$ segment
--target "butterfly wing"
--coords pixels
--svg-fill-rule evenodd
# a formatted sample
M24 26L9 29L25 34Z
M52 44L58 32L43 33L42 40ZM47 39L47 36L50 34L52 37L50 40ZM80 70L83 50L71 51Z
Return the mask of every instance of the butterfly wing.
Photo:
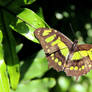
M36 29L34 33L36 37L40 42L42 47L44 50L46 54L46 56L49 62L49 67L52 67L58 71L61 71L63 69L64 65L64 64L66 61L66 59L69 54L70 49L73 43L73 42L64 35L56 30L47 28L38 28L40 29Z
M68 77L69 76L75 76L77 80L78 78L78 77L87 73L91 70L89 69L92 69L92 45L88 44L82 44L84 45L79 45L77 46L78 50L79 51L73 52L73 55L71 59L66 66L65 71Z
M64 63L66 62L65 58L61 53L60 51L53 53L49 55L46 55L48 62L49 60L48 65L49 67L53 67L54 69L58 71L62 71L64 68Z
M78 44L78 49L81 50L88 50L92 49L92 45L90 44L80 44L79 46Z
M56 51L61 49L66 47L71 48L71 47L73 43L72 41L63 34L57 31L57 30L46 28L38 28L40 29L36 29L34 33L37 39L40 41L41 45L43 48L45 52L45 53L49 53L50 54ZM61 48L58 46L56 45L59 43L60 43L64 46L61 46Z

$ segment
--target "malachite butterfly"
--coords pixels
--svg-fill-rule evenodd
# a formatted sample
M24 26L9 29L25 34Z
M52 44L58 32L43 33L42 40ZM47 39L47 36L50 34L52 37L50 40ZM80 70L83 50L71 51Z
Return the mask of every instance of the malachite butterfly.
M63 71L65 72L67 76L75 76L77 80L78 78L78 77L83 75L89 72L92 67L92 45L88 44L84 44L80 45L77 44L77 41L72 42L70 39L63 34L57 31L57 30L46 28L38 28L40 29L36 29L34 33L36 37L40 42L42 46L43 50L44 49L48 62L49 67L53 67L55 70L59 71Z

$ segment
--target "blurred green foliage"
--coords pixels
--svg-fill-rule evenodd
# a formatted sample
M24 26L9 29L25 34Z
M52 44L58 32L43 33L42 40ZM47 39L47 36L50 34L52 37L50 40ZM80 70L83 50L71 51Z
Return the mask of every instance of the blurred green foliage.
M63 33L67 36L72 40L78 39L79 44L88 43L92 44L92 1L90 0L85 1L83 2L81 1L67 0L19 0L0 0L0 92L52 92L91 92L92 90L92 71L91 71L87 74L79 78L78 82L72 77L67 77L63 71L61 72L56 72L56 71L52 69L48 69L48 62L45 56L45 54L40 45L34 35L34 30L38 28L52 27L53 28Z

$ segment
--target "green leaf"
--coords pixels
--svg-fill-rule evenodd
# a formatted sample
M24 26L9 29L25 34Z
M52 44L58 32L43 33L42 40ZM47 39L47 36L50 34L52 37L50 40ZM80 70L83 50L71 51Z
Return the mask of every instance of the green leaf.
M92 79L92 70L85 75L85 76L91 79Z
M35 41L33 42L38 42L34 35L34 33L35 29L39 28L43 28L47 26L48 27L49 27L38 15L31 10L25 8L17 17L19 19L15 22L17 23L15 24L10 25L12 29L24 36L30 40Z
M4 38L3 42L4 50L4 54L5 60L7 63L9 76L10 78L11 87L14 89L16 89L17 85L19 81L20 74L19 69L19 62L18 58L16 54L16 45L15 40L12 34L11 30L9 26L10 21L7 16L8 15L7 12L3 12L3 14L1 18L2 18L2 22L3 26L2 30L4 37L2 38Z
M92 92L92 80L88 80L90 81L90 85L88 85L88 92Z
M6 70L6 65L3 60L4 59L0 60L0 92L9 92L10 90L9 82L8 77ZM1 53L0 52L0 54L1 54Z
M70 81L65 77L60 77L58 80L58 84L61 90L61 91L65 91L66 92L68 89L70 85Z
M0 31L0 44L2 42L3 36L1 30Z
M16 46L16 53L17 53L22 49L23 45L21 42L20 44Z
M87 32L88 36L92 38L92 29L89 29Z
M27 60L25 60L25 63L22 65L21 70L22 70L21 73L23 73L21 74L22 77L25 77L22 80L28 80L33 78L39 78L43 76L45 72L48 70L48 63L45 56L44 51L42 50L37 53L36 55L31 56L31 57L27 58ZM30 62L30 64L29 63ZM25 72L26 72L26 73ZM25 74L24 73L25 73ZM24 75L23 75L24 74Z
M70 87L70 91L68 92L87 92L85 87L83 85L79 84L75 84Z
M3 38L2 33L0 30L0 92L9 92L10 91L10 87L8 77L6 70L6 65L4 61L3 54L3 48L1 43Z
M37 0L24 0L25 4L31 4Z
M3 54L2 45L0 42L0 60L4 59L3 58Z
M50 88L54 87L56 83L54 78L45 78L43 79L39 79L28 82L24 84L22 83L19 85L16 91L10 91L13 92L27 92L25 91L30 92L49 92L49 88Z

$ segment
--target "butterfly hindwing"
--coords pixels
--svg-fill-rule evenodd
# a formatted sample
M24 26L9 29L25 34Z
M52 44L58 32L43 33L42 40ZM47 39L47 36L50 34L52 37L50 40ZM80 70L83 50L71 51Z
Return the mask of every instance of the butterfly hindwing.
M78 51L74 52L73 51L73 55L69 63L68 62L66 69L65 67L65 71L67 75L68 76L75 76L78 80L78 77L87 73L91 70L89 69L92 69L92 45L86 44L82 45L78 45L77 48L78 46Z
M61 55L60 51L56 52L55 52L49 55L47 55L47 58L49 62L48 63L49 67L53 67L54 69L58 71L62 71L64 69L65 57Z

